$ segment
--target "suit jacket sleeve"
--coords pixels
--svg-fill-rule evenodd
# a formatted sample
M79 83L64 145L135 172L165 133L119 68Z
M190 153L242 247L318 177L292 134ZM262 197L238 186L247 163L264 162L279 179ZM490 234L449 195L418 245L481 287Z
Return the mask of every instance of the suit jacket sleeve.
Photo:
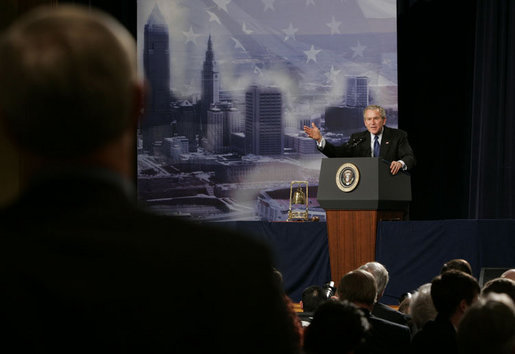
M359 157L363 156L359 150L355 147L348 143L339 146L335 146L335 145L326 140L325 146L323 149L319 149L322 153L328 157ZM364 139L359 145L360 148L365 145L366 135L369 132L362 132L360 133L352 134L348 142L354 142L360 139Z

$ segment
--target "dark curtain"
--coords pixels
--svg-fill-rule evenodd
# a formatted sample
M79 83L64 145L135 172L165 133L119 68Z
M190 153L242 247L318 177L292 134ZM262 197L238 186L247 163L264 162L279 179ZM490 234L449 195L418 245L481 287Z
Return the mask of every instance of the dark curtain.
M398 49L399 127L407 132L417 159L417 165L412 172L412 192L413 200L410 207L410 219L415 220L459 219L467 218L468 206L468 189L470 153L469 148L474 44L475 9L474 2L455 0L398 0Z
M407 132L419 163L412 173L413 200L410 215L413 220L467 218L515 218L515 145L511 137L515 135L515 2L511 0L398 0L399 127Z
M469 204L469 218L515 218L515 52L515 2L511 0L477 0L477 9L476 44L472 108L471 163Z

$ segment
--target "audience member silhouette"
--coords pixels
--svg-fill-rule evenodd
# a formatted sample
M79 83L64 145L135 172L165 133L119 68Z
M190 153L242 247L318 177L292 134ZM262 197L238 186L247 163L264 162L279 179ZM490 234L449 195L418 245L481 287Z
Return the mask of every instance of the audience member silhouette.
M412 296L412 295L409 291L401 296L399 303L398 311L404 314L409 315L409 309L411 304Z
M452 270L458 270L466 273L470 275L472 275L472 269L469 263L469 262L464 259L452 259L444 264L442 267L440 274L442 274L447 271Z
M0 39L0 117L8 135L19 150L23 166L23 191L19 199L0 211L0 340L3 349L13 352L62 353L122 352L129 353L297 353L298 346L283 297L272 276L272 257L267 247L256 241L227 231L151 214L137 207L131 184L133 178L136 129L143 102L143 83L137 73L135 41L114 18L95 10L71 5L38 8L14 23ZM245 289L234 296L229 296L228 289Z
M410 320L408 315L402 313L385 304L379 302L384 293L389 280L389 275L387 270L381 263L375 262L369 262L358 268L371 273L376 281L377 289L377 299L372 312L373 315L380 318L403 325L408 326Z
M487 282L482 288L481 295L486 297L489 293L502 293L508 295L515 303L515 281L508 278L496 278Z
M503 294L490 293L486 298L482 298L469 309L460 323L457 334L459 353L466 354L474 353L477 354L511 354L515 353L515 306L513 302L507 295Z
M303 337L303 326L301 321L295 310L294 304L290 297L286 293L284 289L284 279L282 273L277 269L273 267L272 273L274 280L276 284L281 291L284 300L286 304L287 315L290 323L293 327L294 331L290 341L293 351L300 351L302 345Z
M346 301L328 300L319 306L310 325L306 328L304 338L304 352L307 354L341 354L354 353L355 348L362 343L365 334L369 327L369 323L361 311L354 305Z
M500 276L503 278L507 278L515 281L515 269L508 269Z
M427 283L422 285L421 285L413 295L410 306L410 311L411 317L413 324L413 335L418 331L422 329L427 322L436 318L437 314L436 310L433 304L431 296L431 283Z
M311 286L305 289L302 294L301 305L304 312L297 313L302 322L302 326L305 327L310 323L313 318L314 313L318 307L320 305L327 300L322 288L315 285L316 286Z
M427 322L423 328L414 337L412 343L413 353L437 353L441 354L448 353L457 353L456 330L463 316L469 307L477 300L480 290L478 282L470 275L458 270L449 270L434 278L431 283L431 297L437 313L435 320Z
M361 309L364 313L371 326L370 332L366 337L365 342L356 349L356 353L406 353L409 347L410 335L409 328L377 317L371 314L377 295L377 291L376 282L374 278L369 272L358 269L343 276L339 284L337 292L339 299L349 301Z

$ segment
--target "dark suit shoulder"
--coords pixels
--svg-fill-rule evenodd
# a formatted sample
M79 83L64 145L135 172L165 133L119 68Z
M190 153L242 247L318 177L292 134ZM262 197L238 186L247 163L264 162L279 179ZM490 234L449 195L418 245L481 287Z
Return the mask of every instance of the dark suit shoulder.
M365 343L359 347L356 351L357 354L366 353L382 353L380 354L389 353L394 354L407 353L409 349L410 339L410 332L408 327L397 324L371 315L367 315L367 318L370 324L370 330L365 340Z
M407 132L403 130L397 128L393 128L385 126L384 127L384 134L389 134L392 136L407 136Z
M412 341L412 349L413 353L456 353L457 351L456 332L452 324L447 320L437 318L437 319L427 322L421 331L416 333Z
M408 326L403 325L393 322L371 315L369 318L369 322L370 322L372 326L375 326L375 328L388 333L392 335L397 335L401 338L408 339L409 341L410 334Z
M374 316L396 323L403 325L408 326L409 320L409 316L390 307L390 306L378 302L374 306L372 313Z

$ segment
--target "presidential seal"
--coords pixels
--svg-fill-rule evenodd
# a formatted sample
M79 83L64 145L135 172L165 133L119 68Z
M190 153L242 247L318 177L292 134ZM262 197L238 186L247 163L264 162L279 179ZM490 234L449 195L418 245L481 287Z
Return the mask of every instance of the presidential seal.
M336 183L339 189L345 192L350 192L354 190L358 185L360 176L358 168L354 164L350 163L346 163L341 165L336 174Z

